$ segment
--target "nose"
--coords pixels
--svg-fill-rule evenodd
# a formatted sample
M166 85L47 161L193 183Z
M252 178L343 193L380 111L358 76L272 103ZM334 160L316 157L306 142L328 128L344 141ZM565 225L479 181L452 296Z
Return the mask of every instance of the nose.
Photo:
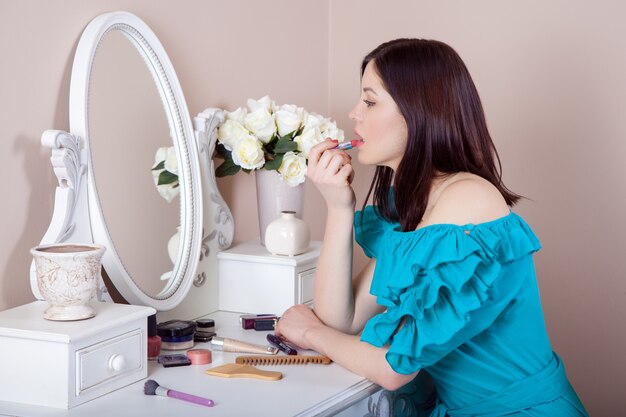
M349 113L349 115L348 115L350 119L356 122L361 120L361 115L359 110L358 109L358 104L353 107L353 108Z

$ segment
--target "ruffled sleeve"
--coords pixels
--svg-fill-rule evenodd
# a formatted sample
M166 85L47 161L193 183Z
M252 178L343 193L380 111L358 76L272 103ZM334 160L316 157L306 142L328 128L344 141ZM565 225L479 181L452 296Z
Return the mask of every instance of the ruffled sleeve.
M362 248L365 254L370 258L375 258L377 254L383 246L385 237L385 231L394 227L394 224L383 218L373 206L369 205L362 211L357 211L354 218L355 238L357 242Z
M387 310L369 320L361 336L362 340L379 347L389 345L386 359L396 372L407 374L433 364L466 341L489 326L507 304L494 299L491 288L501 279L513 283L534 272L531 255L540 249L539 241L525 221L514 213L494 221L477 225L435 225L405 233L398 231L394 225L379 217L374 210L365 209L361 224L358 213L355 219L356 239L368 256L376 258L376 267L370 291ZM498 296L508 296L510 291L498 292ZM489 314L481 314L481 310L489 310Z

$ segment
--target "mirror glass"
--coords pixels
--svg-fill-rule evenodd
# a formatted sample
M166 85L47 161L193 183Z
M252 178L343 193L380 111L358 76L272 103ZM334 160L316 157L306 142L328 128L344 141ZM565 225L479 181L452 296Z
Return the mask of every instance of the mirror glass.
M100 40L93 61L89 83L87 117L89 121L89 137L91 152L91 167L104 222L115 250L125 270L139 288L150 297L155 297L165 288L174 265L168 253L168 242L177 232L177 227L181 224L180 195L175 196L170 202L160 195L154 182L152 170L157 148L174 146L168 122L167 108L163 103L156 83L146 62L133 43L133 39L120 30L108 30ZM174 256L178 258L178 246L174 244Z

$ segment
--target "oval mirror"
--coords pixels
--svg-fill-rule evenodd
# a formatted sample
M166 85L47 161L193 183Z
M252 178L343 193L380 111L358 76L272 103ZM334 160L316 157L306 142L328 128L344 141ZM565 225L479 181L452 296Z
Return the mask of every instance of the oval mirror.
M73 134L83 139L88 161L87 182L91 228L94 241L104 244L108 249L103 258L103 267L116 289L129 303L148 305L161 311L175 308L189 291L195 276L202 238L202 202L200 184L200 170L191 122L182 91L172 65L158 39L146 24L134 15L124 12L116 12L99 16L86 27L78 45L73 67L70 91L70 127ZM153 176L162 170L153 170L158 148L171 148L167 163L171 173L177 175L178 185L169 189L177 193L169 202L159 194Z

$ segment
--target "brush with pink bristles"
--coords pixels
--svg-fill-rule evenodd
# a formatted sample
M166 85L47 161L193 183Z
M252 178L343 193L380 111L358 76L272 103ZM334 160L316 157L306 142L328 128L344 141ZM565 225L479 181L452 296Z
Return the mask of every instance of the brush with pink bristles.
M197 404L206 406L211 407L215 405L214 401L206 398L200 397L166 388L161 386L154 380L150 379L145 382L144 387L144 394L149 395L157 395L167 397L175 398Z

